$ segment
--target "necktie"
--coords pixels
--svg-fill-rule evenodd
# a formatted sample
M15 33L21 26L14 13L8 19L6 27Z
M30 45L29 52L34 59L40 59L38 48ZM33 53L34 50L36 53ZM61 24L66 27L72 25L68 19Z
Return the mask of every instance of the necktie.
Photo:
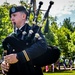
M17 28L17 34L21 33L20 32L19 28L18 30Z

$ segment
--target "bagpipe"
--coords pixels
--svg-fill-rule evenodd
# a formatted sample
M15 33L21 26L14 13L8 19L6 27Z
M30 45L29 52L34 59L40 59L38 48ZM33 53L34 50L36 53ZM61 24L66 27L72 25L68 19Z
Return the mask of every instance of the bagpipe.
M60 50L55 46L48 46L47 49L47 51L43 54L35 59L32 60L32 63L37 66L41 66L40 67L48 65L54 63L59 59L60 55ZM2 43L4 50L4 54L7 54L8 47L6 46L9 44L15 49L16 49L18 53L18 49L21 51L25 49L25 45L23 41L18 39L14 36L15 37L11 36L7 36L9 37L6 37ZM45 21L48 16L49 12L49 11L51 7L54 3L53 1L50 1L50 3L46 12L42 21L43 22L39 24L42 24L38 26L37 24L36 26L37 22L36 24L37 20L37 19L42 3L43 5L43 2L39 2L39 6L37 11L36 14L35 18L34 19L35 22L32 27L28 35L28 38L31 37L33 31L35 27L39 27L38 28L35 34L33 41L35 42L36 39L39 38L40 35L37 33L40 31L44 21ZM30 15L30 9L29 11L29 15ZM14 43L15 40L15 45ZM27 17L29 18L29 16ZM31 3L32 3L32 2L31 1ZM14 22L14 24L15 24L15 23ZM14 29L14 31L15 31L15 30ZM24 35L23 34L23 36L24 36ZM22 39L23 39L23 38L22 37Z

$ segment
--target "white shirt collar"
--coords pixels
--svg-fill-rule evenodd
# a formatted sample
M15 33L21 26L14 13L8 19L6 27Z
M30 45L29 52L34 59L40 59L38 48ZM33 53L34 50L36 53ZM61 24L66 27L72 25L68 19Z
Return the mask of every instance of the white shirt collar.
M18 28L19 30L24 26L24 25L19 28L16 27L16 31Z

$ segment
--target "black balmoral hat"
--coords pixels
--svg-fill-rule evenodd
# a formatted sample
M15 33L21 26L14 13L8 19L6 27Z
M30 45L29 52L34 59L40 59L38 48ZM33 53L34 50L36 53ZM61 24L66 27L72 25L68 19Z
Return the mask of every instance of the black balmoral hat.
M14 6L10 8L9 13L10 18L11 16L11 14L18 12L25 12L23 13L27 14L27 11L25 7L23 6Z

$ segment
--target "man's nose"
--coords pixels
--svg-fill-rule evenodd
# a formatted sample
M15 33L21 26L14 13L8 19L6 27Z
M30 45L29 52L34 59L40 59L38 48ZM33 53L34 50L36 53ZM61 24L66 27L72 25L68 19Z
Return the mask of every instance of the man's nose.
M12 15L11 17L11 21L14 21L14 17Z

